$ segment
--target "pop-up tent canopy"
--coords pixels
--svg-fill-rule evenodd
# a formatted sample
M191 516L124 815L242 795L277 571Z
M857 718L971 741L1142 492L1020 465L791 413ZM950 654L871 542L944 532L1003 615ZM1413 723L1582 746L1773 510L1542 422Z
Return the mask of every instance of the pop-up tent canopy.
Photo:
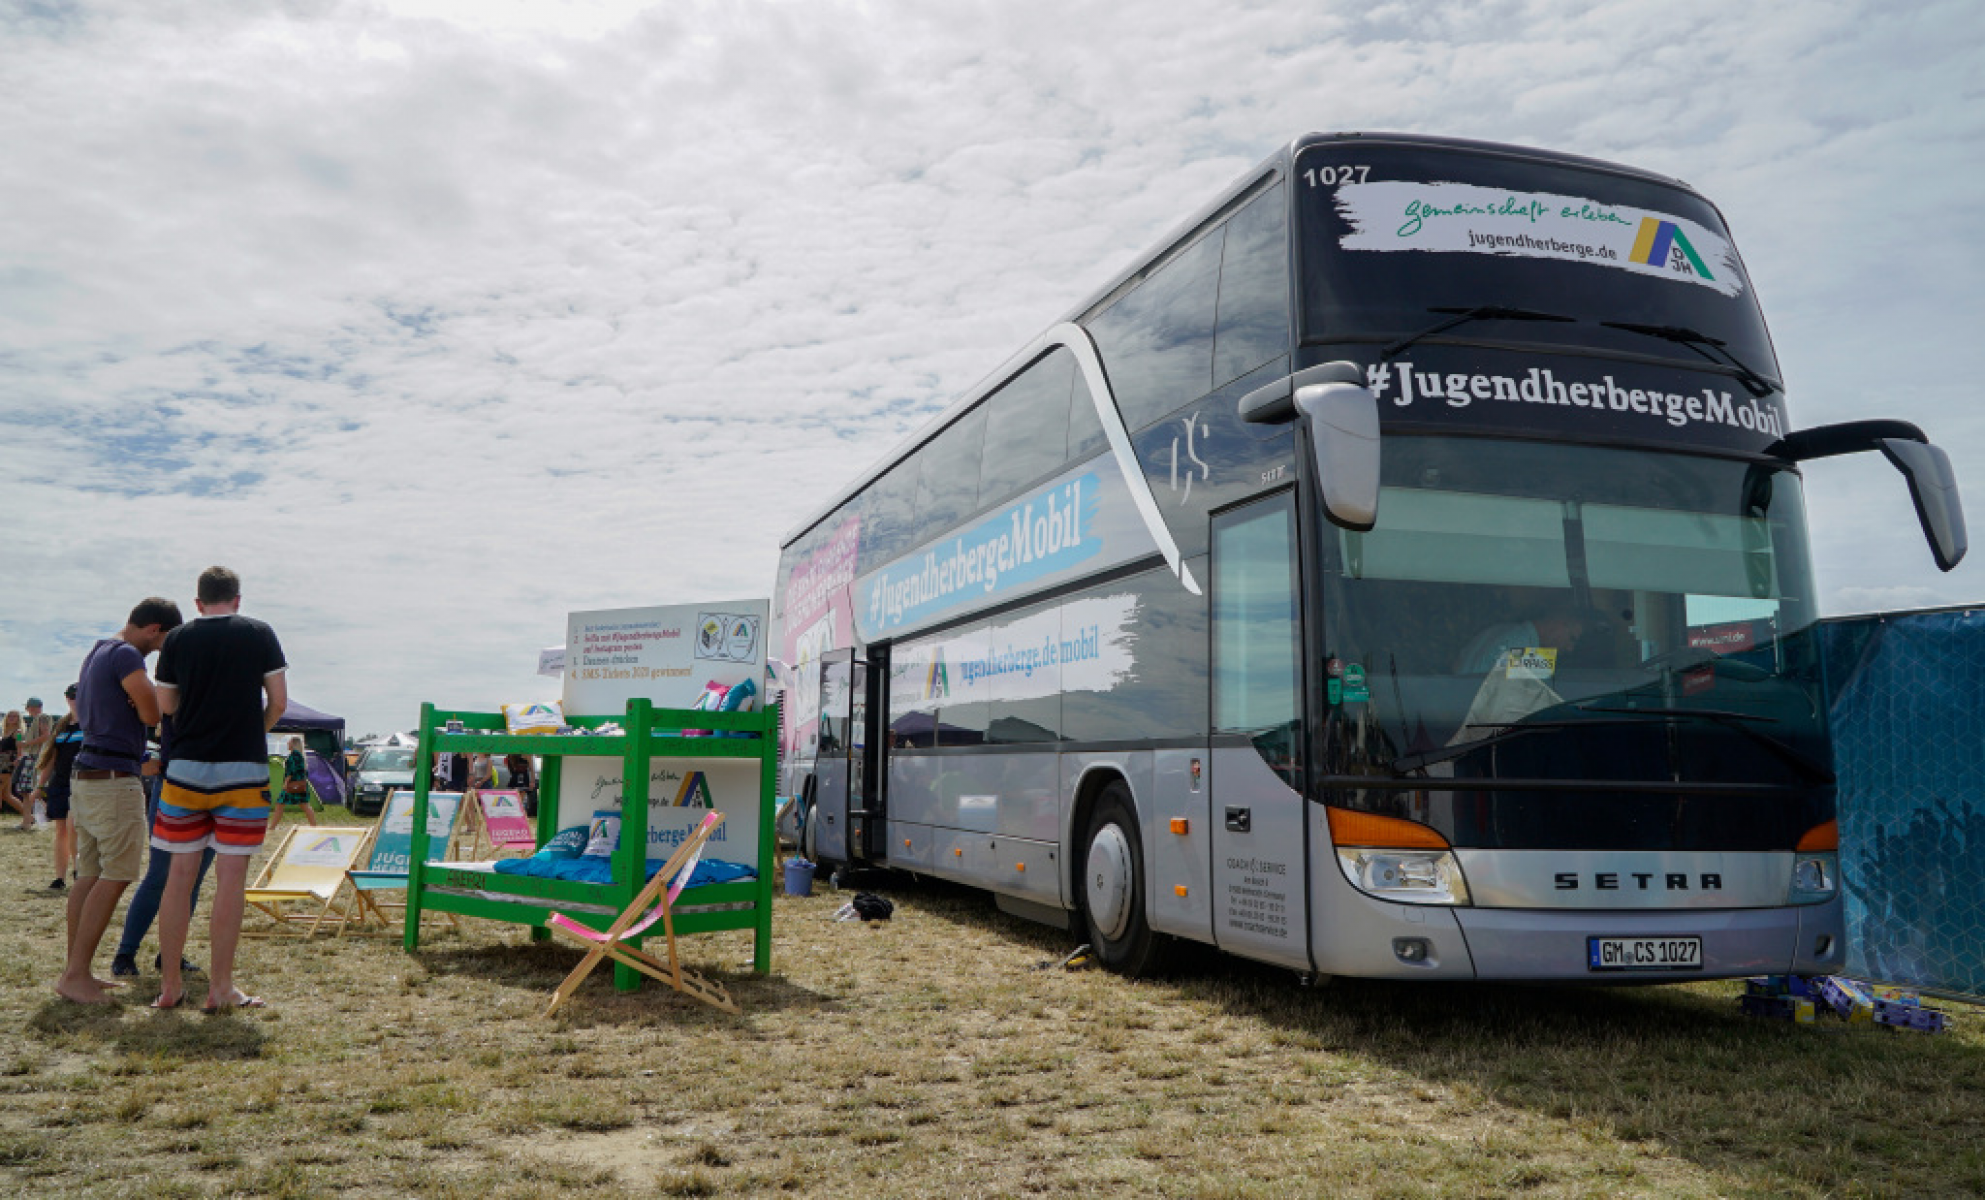
M311 783L322 799L335 804L345 803L345 791L342 753L345 725L344 718L329 715L291 699L283 716L270 732L280 734L301 734L304 739Z

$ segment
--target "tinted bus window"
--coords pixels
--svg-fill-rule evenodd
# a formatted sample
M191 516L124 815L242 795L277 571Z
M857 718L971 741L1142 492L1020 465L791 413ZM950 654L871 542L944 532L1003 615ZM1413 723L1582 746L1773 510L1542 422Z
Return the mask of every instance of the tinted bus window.
M1294 723L1298 716L1298 665L1300 652L1291 500L1287 494L1216 519L1213 529L1213 726L1216 730L1255 733Z
M987 631L982 627L895 646L891 654L889 709L890 744L896 749L918 749L979 744L985 741L989 711L984 680L972 669L986 658Z
M979 672L985 676L985 689L989 697L987 741L1002 744L1052 743L1060 739L1061 672L1047 649L1059 642L1061 628L1060 607L1052 605L1016 613L991 625L986 641L987 653Z
M991 398L986 407L986 426L980 472L980 503L989 504L1003 499L1064 464L1066 448L1065 432L1074 366L1073 356L1065 349L1058 349L1033 364Z
M1228 222L1221 270L1215 339L1213 383L1224 384L1289 350L1289 249L1283 191L1279 184L1258 197Z
M1493 153L1463 153L1419 147L1360 144L1309 147L1301 154L1293 178L1302 261L1303 335L1306 340L1387 339L1424 329L1439 318L1439 310L1498 304L1577 316L1577 321L1472 322L1455 330L1453 336L1703 361L1684 344L1601 324L1608 321L1693 329L1716 339L1753 370L1777 376L1772 346L1747 275L1717 211L1707 200L1673 185L1602 170ZM1551 196L1553 206L1577 205L1603 214L1611 206L1691 221L1717 242L1699 247L1671 243L1675 269L1664 279L1634 272L1600 257L1582 261L1497 252L1469 252L1470 216L1446 211L1455 187L1488 189L1520 204ZM1385 252L1430 244L1458 244L1457 252ZM1412 220L1394 200L1418 204L1430 215ZM1375 233L1372 237L1355 236L1354 216ZM1374 193L1395 193L1382 207ZM1478 228L1476 237L1502 230Z
M857 570L864 573L908 551L915 531L913 509L916 496L918 459L912 457L872 484L861 495L861 546Z
M1184 591L1177 579L1162 569L1080 593L1063 602L1056 654L1063 688L1062 734L1071 741L1118 741L1205 736L1207 712L1205 600Z
M1215 230L1140 284L1090 323L1126 426L1133 432L1159 419L1177 407L1204 394L1211 389L1213 334L1223 230Z
M917 453L921 462L916 502L917 530L913 543L918 545L952 527L975 510L978 497L979 469L987 408L981 405L953 424Z
M1082 461L1104 450L1107 443L1092 394L1082 373L1075 371L1069 407L1066 440L1066 460L1072 462Z

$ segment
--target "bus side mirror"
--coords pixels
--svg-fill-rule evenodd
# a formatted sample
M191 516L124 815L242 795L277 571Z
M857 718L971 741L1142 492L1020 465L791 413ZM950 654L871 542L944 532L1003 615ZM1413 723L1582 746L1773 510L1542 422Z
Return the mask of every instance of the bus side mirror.
M1898 438L1881 438L1877 444L1882 453L1904 476L1924 534L1940 571L1949 572L1963 559L1968 547L1961 502L1954 474L1947 455L1940 447L1924 442Z
M1376 524L1380 479L1381 448L1378 399L1366 386L1354 383L1331 382L1298 387L1294 394L1295 407L1307 418L1315 458L1316 476L1326 515L1332 523L1355 532L1369 532Z
M1379 406L1376 396L1363 383L1366 370L1346 360L1312 366L1252 391L1238 401L1238 416L1248 424L1280 424L1301 416L1306 417L1315 456L1316 474L1327 517L1335 524L1358 533L1371 530L1375 525L1379 486L1380 447Z
M1793 431L1765 450L1768 455L1796 462L1879 449L1904 476L1923 531L1939 568L1948 573L1966 555L1967 541L1960 497L1948 456L1911 423L1892 419L1870 419Z

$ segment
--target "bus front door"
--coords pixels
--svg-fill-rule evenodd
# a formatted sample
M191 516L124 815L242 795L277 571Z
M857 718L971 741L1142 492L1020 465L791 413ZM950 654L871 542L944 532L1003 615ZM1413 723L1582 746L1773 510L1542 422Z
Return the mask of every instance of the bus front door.
M1211 524L1211 652L1213 749L1212 872L1215 941L1221 948L1258 959L1309 970L1307 821L1310 807L1302 796L1303 663L1297 523L1293 492L1286 491L1216 516Z

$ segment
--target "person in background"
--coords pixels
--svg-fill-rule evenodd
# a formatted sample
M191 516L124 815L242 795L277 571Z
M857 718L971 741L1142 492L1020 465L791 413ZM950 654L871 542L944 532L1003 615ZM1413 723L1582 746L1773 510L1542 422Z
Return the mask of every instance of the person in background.
M145 727L159 722L160 702L144 663L182 623L179 609L173 601L151 596L133 608L123 629L114 637L98 640L88 653L79 672L77 710L85 739L71 772L71 810L76 832L76 885L70 891L67 909L68 935L64 968L54 987L59 996L79 1004L109 1004L106 982L93 977L93 957L123 892L138 875L143 862L144 802L138 774L145 748Z
M42 702L38 697L30 697L24 706L26 711L23 731L20 737L20 760L16 768L13 784L16 795L27 795L34 787L35 771L41 752L52 736L54 719L44 712ZM26 827L30 828L42 819L42 814L36 812Z
M468 780L468 787L475 790L485 790L494 788L495 780L493 760L492 756L486 753L476 753L470 757Z
M77 685L72 683L64 691L68 712L55 724L52 736L40 756L35 794L42 803L55 833L53 852L54 878L50 889L61 892L69 875L74 849L74 832L71 820L71 774L75 760L83 746L83 733L76 714Z
M196 603L201 615L165 641L157 670L161 708L174 718L173 738L151 844L174 854L160 908L161 990L154 1007L174 1008L185 998L181 964L191 920L191 898L202 851L211 846L216 854L217 892L211 904L207 1012L262 1006L263 1001L236 988L232 974L244 908L247 868L266 835L270 802L266 736L287 710L286 660L274 629L241 613L240 579L233 571L216 565L199 575Z
M536 811L535 783L530 755L511 754L506 756L505 763L509 776L509 787L518 791L521 803L527 815L535 817Z
M113 978L135 978L139 973L137 956L156 919L174 856L154 845L149 847L149 857L144 876L130 899L112 967ZM165 766L171 755L172 722L169 717L160 721L158 751L149 754L142 768L147 797L147 829L155 825ZM189 918L214 857L213 849L209 848L202 854L200 867L189 902ZM181 956L181 975L201 975L201 969ZM162 955L154 959L154 969L162 969Z
M311 795L307 764L302 739L294 736L289 739L284 768L284 780L281 799L271 806L267 828L272 833L281 817L283 807L294 804L302 807L304 818L313 826L317 825L316 810L322 805Z
M9 710L0 721L0 802L22 814L22 831L30 831L34 828L32 802L29 795L16 791L14 781L17 764L21 756L19 742L22 731L21 715L18 710Z

